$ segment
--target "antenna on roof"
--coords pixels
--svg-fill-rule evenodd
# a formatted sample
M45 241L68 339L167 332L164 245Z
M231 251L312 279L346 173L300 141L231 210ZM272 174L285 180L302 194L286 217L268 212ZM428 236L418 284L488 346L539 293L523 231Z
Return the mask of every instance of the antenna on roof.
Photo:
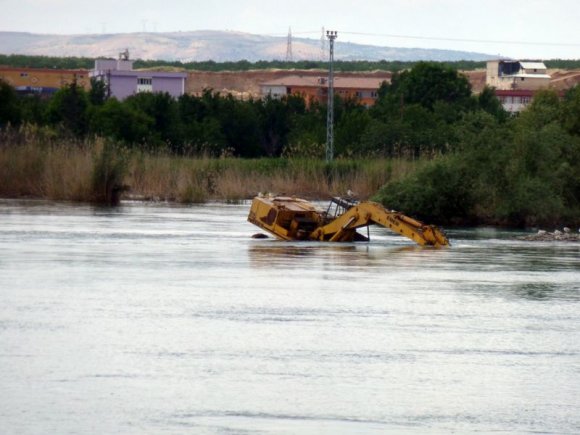
M287 62L292 62L293 60L292 47L292 40L291 27L289 27L287 39L286 61Z

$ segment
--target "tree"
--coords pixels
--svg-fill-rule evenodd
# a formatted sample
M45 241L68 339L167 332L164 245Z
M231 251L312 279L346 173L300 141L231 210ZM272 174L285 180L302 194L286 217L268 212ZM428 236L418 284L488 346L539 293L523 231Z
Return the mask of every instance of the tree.
M375 198L388 208L400 210L421 219L442 223L464 222L471 218L473 206L472 188L473 176L460 159L454 156L448 157L430 162L420 170L405 179L387 184L380 190Z
M580 86L575 86L567 92L561 105L561 121L563 126L569 133L580 136Z
M88 112L89 103L87 93L74 82L65 86L55 93L49 104L48 111L48 117L50 122L54 124L59 124L67 131L77 136L84 136L88 130Z
M350 156L356 154L360 154L361 150L361 139L363 134L370 122L371 118L367 110L363 108L346 110L338 120L335 131L335 152L337 156Z
M176 101L169 93L158 93L142 92L127 98L123 103L129 106L133 111L140 112L150 118L153 122L148 134L147 141L152 144L164 144L168 146L170 150L180 152L183 144L182 127L179 116L178 106Z
M129 105L120 102L115 98L111 98L101 105L93 107L91 119L91 130L98 135L115 139L129 145L146 143L154 123L153 119L142 112L136 110Z
M258 112L255 105L236 100L230 94L221 100L220 109L218 115L222 131L226 139L228 146L233 150L235 155L241 157L257 157L262 155L260 148L261 139L260 134L260 122Z
M13 87L6 82L0 79L0 128L4 127L7 123L14 124L18 124L21 119L21 113L17 95Z
M508 117L508 113L504 109L501 103L495 94L494 88L490 87L486 85L482 91L477 97L477 101L479 108L489 113L501 121L505 121Z
M100 80L92 76L90 80L91 87L89 91L89 100L92 105L102 105L106 100L108 96L107 93L107 86L103 80Z
M459 73L454 69L441 64L425 62L419 62L410 70L406 70L399 74L393 74L391 84L380 90L392 104L419 104L428 109L432 110L436 101L442 101L462 105L467 104L471 95L471 86L467 78Z
M260 120L262 135L262 148L267 156L279 156L287 143L287 135L289 131L289 108L286 100L282 100L274 99L269 96L264 100L256 103L260 116Z

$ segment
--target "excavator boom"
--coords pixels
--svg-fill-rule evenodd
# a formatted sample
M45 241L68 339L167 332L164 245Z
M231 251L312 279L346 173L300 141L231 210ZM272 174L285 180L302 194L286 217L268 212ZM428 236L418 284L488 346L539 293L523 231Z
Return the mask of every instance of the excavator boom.
M322 210L305 200L291 197L275 197L271 198L257 197L253 200L248 219L249 221L279 238L286 240L311 240L341 242L348 242L368 239L355 231L359 228L375 224L385 227L414 241L421 246L433 246L438 247L450 245L448 239L440 229L433 225L428 225L407 216L400 212L387 210L382 205L370 201L356 202L341 198L333 198L327 211Z
M445 235L435 225L428 225L407 216L400 212L386 210L382 205L369 201L365 201L353 206L334 220L314 231L310 238L318 240L341 241L352 241L352 232L359 228L368 226L374 224L382 226L402 235L414 241L422 246L444 246L449 244Z

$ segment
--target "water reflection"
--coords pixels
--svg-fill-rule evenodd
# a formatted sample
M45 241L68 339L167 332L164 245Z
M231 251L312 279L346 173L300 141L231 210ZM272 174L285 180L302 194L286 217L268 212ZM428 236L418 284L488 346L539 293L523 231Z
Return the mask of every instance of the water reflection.
M521 297L526 298L532 300L544 300L554 295L557 290L557 286L547 283L523 283L521 284L517 284L513 286L513 290L515 294Z
M406 263L412 266L420 262L429 262L432 257L438 258L440 249L424 248L413 244L404 246L373 242L347 243L291 242L272 240L252 241L247 249L251 267L260 268L282 267L292 269L313 266L323 263L332 268L357 268L361 271L368 267L377 267L383 265L391 268L390 264L396 264L400 266Z

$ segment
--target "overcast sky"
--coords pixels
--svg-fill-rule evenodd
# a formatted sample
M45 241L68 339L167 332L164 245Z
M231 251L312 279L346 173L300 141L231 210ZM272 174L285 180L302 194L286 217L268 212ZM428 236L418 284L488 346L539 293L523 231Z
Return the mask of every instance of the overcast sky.
M516 58L580 58L580 0L369 0L357 2L352 0L321 1L317 0L102 0L0 0L0 31L17 31L64 34L85 33L122 33L148 31L232 30L258 34L286 35L290 26L294 36L320 39L321 27L338 31L338 40L385 46L433 48L473 51Z

